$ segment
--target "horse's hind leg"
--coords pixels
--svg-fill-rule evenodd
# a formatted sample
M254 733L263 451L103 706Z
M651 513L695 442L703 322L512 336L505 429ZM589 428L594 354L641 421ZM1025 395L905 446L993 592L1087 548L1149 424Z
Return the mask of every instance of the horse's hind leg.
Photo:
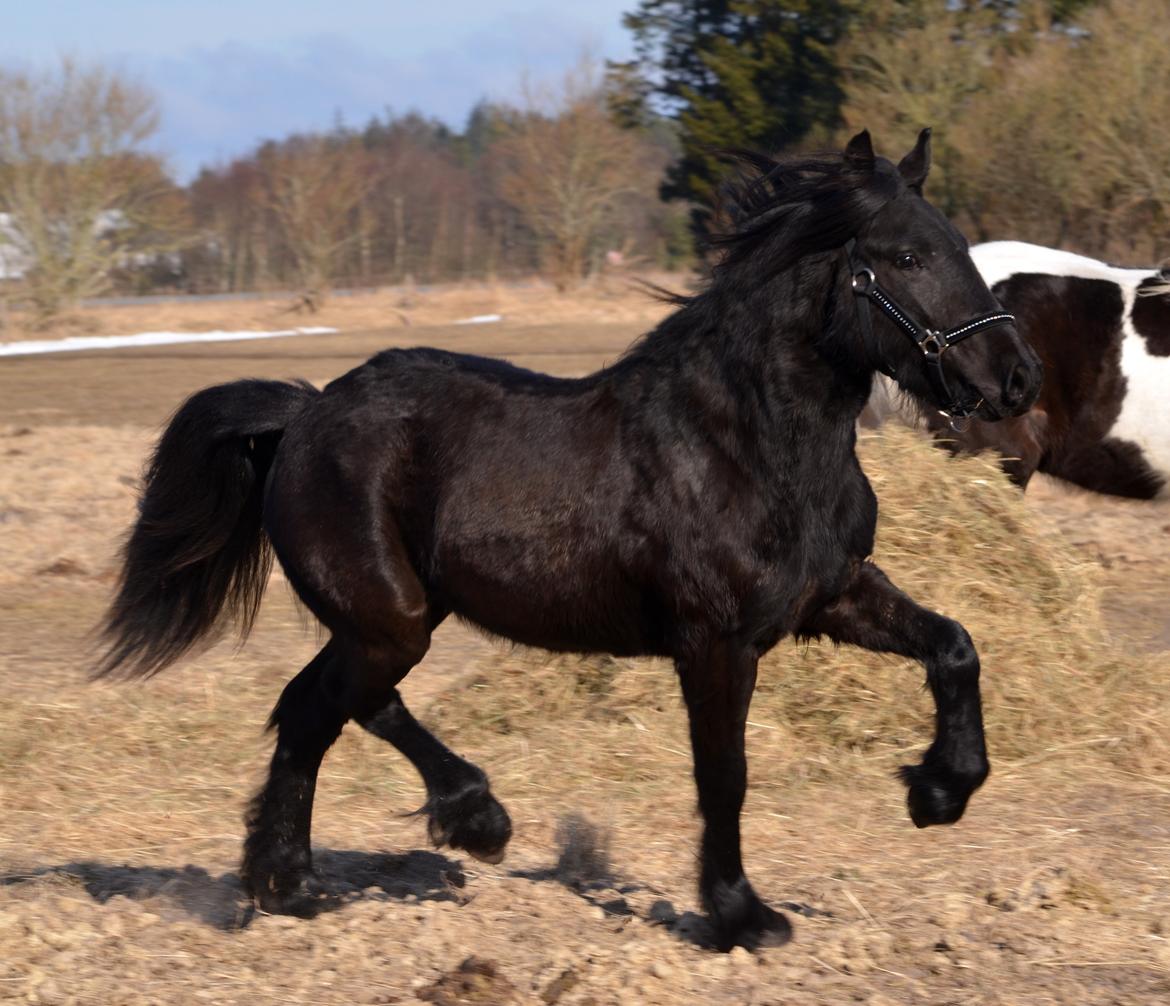
M427 652L433 627L440 619L410 563L394 525L355 518L349 526L359 534L337 535L324 542L304 533L315 525L311 518L293 521L288 513L310 494L304 492L286 507L285 521L275 521L274 545L298 593L334 635L322 652L287 686L271 717L278 738L268 780L253 802L248 815L243 872L246 885L263 910L310 916L321 906L312 872L310 834L313 797L319 762L350 718L396 746L417 766L427 786L432 838L462 847L484 858L499 858L510 835L509 818L490 793L483 772L449 752L413 719L402 703L395 687Z
M511 819L490 791L485 773L450 751L411 716L394 686L404 673L386 673L390 697L376 713L368 712L377 702L368 686L356 694L337 687L355 679L341 646L334 640L286 686L269 722L278 734L268 780L249 807L242 880L263 911L311 917L323 905L323 890L313 874L311 854L311 818L318 770L324 755L352 715L371 733L391 743L416 766L427 788L428 833L434 844L462 848L479 860L500 862L511 835Z
M276 743L267 783L250 804L246 817L247 833L241 879L262 910L310 917L320 905L320 892L313 878L310 847L310 830L313 800L319 766L326 751L339 735L348 716L332 697L326 685L327 675L338 659L337 649L332 640L285 688L268 722L276 732Z
M511 834L511 822L505 810L490 792L486 775L479 768L454 754L415 720L395 690L393 700L377 713L359 721L367 731L389 742L408 758L420 773L427 791L427 801L422 809L428 816L428 832L433 844L463 849L475 858L491 863L500 863Z
M827 636L837 642L854 644L870 650L890 652L920 660L925 664L928 683L936 703L936 736L919 765L903 767L902 776L908 787L909 814L917 827L952 823L961 817L971 794L982 784L989 772L983 729L979 684L980 662L969 635L959 623L921 607L893 585L879 568L869 562L861 564L852 582L840 596L806 621L797 632L801 636Z
M242 873L245 884L263 910L309 916L320 908L319 889L312 872L310 837L313 800L318 770L323 756L349 719L366 719L385 707L395 695L395 686L426 653L430 641L431 623L427 595L408 562L394 525L355 511L352 520L326 539L317 532L322 523L313 486L293 485L281 494L284 504L269 515L268 530L282 563L298 594L333 634L329 643L285 688L269 722L278 735L268 778L249 808Z

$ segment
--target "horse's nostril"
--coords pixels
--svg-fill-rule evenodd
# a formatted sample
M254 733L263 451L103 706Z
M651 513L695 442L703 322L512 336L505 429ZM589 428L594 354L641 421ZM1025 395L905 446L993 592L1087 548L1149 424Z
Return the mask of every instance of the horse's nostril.
M1017 364L1012 369L1003 384L1003 404L1009 407L1014 407L1019 405L1029 393L1032 382L1029 369L1022 364Z

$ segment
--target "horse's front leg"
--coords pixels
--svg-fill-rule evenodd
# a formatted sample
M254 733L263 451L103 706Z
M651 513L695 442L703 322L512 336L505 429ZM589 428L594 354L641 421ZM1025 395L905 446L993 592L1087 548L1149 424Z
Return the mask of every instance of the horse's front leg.
M676 662L688 711L700 810L704 821L701 851L700 895L714 931L716 947L726 952L738 944L750 948L781 945L789 939L792 931L786 919L763 903L751 887L742 868L739 819L746 789L745 724L756 679L757 653L727 639L707 647L689 657Z
M962 815L971 794L983 783L989 772L983 729L979 684L980 662L968 633L959 623L922 607L898 590L878 567L868 562L861 564L852 582L839 597L816 613L797 631L800 636L827 636L835 641L910 657L923 662L936 706L936 736L919 765L903 767L901 774L908 787L908 807L911 818L918 827L956 822Z

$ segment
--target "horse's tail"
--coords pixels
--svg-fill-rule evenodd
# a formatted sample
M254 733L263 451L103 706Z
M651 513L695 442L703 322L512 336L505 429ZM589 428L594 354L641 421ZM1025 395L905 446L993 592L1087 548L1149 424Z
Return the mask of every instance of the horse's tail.
M244 380L205 389L192 396L179 408L160 439L147 470L136 523L124 547L117 593L100 628L107 644L94 675L152 676L176 660L228 619L237 620L244 638L254 622L272 563L271 548L261 525L265 480L285 427L317 393L309 384L258 380Z

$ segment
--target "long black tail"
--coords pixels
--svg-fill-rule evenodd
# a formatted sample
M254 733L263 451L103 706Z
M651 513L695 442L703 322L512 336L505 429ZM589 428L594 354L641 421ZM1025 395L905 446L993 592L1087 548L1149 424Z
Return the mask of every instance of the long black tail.
M265 478L286 425L317 392L310 385L258 380L244 380L199 391L179 408L161 438L148 468L136 523L125 546L118 590L101 627L106 646L94 675L151 676L170 664L228 619L236 619L245 637L255 619L272 563L271 550L261 524Z

